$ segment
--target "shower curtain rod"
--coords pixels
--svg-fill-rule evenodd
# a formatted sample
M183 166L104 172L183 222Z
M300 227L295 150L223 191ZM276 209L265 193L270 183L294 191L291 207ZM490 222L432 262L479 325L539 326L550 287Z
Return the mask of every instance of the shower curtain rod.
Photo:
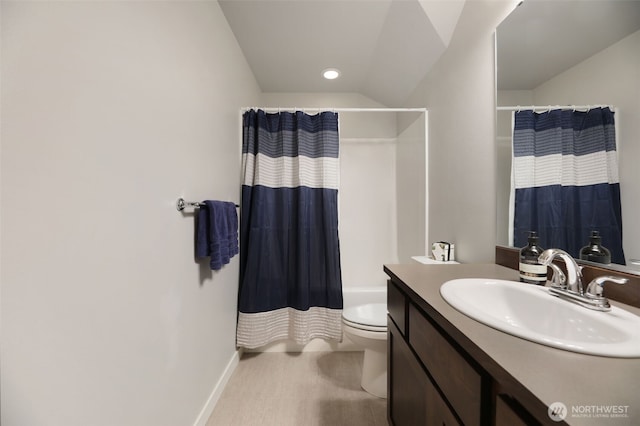
M499 110L510 111L528 110L526 109L539 110L564 109L576 109L580 110L584 109L588 110L596 108L602 108L607 107L611 109L616 109L611 105L555 105L537 106L531 105L529 106L499 106L495 109Z
M318 107L244 107L240 109L243 112L253 109L258 109L276 111L320 111L343 112L426 112L428 108L332 108L328 107L324 108Z

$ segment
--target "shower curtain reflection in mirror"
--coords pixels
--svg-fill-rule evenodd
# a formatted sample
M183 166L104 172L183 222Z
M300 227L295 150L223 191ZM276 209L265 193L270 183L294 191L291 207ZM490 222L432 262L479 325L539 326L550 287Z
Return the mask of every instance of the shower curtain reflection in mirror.
M539 113L532 110L514 111L512 176L513 246L526 247L528 231L537 231L542 248L562 248L577 259L581 248L587 244L592 231L599 231L602 238L602 244L610 250L612 263L625 264L624 253L622 247L622 226L620 189L615 135L614 112L608 107L600 107L582 111L557 109Z
M334 112L323 112L313 115L297 112L266 113L262 110L249 110L243 116L243 174L240 234L240 280L238 306L237 346L254 349L277 340L290 339L299 344L305 344L315 338L342 340L342 290L338 230L338 182L339 174L338 115Z

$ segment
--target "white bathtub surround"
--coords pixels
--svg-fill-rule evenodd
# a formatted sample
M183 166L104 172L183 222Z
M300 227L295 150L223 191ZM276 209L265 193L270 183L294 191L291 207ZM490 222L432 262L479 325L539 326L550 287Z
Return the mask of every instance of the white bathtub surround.
M347 309L360 304L379 303L387 303L387 289L386 285L377 285L375 286L343 286L343 309Z

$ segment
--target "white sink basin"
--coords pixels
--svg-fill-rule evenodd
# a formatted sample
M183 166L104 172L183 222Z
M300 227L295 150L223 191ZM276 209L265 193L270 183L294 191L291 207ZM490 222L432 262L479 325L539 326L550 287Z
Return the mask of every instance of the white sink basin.
M474 278L448 281L442 285L440 291L443 298L456 309L473 319L504 332L518 337L549 346L569 351L602 356L635 358L640 356L640 317L614 306L608 313L588 309L550 295L547 288L513 281Z

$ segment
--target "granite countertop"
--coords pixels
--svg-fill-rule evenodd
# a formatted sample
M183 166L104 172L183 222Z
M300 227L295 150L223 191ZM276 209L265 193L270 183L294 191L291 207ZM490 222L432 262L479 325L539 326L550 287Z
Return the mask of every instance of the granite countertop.
M418 264L384 265L384 272L404 284L403 290L465 349L492 377L514 379L546 407L560 401L569 409L565 422L571 425L639 425L640 419L640 359L614 358L588 355L561 350L532 342L504 333L475 321L450 306L440 295L439 288L446 281L459 278L485 278L515 280L519 279L518 271L493 264L426 265ZM640 316L640 309L612 301L610 303ZM602 414L603 410L616 410L619 414Z

